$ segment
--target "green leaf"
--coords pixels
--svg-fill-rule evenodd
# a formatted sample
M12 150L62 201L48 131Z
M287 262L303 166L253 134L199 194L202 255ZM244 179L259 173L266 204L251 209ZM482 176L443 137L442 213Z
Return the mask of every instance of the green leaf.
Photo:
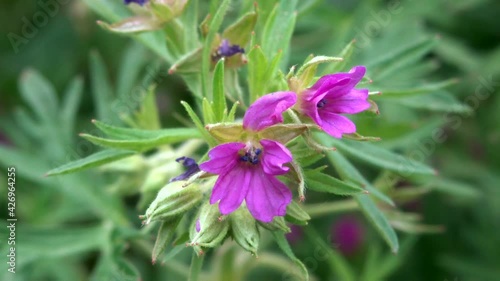
M86 134L81 134L80 136L98 145L111 148L124 149L138 151L142 152L162 145L171 144L195 138L200 138L200 134L197 130L189 128L170 128L172 129L167 129L152 131L135 130L136 138L128 139L108 139Z
M101 257L98 263L91 276L90 281L114 280L127 281L135 281L140 280L139 272L131 263L127 261L122 257L117 255L112 255L110 254L105 256Z
M205 98L203 98L202 103L203 115L204 123L207 124L212 124L216 122L215 119L216 119L212 104Z
M213 78L213 108L215 116L215 122L220 122L224 119L224 114L227 110L227 106L226 102L224 86L224 57L217 62L215 68Z
M343 157L341 153L333 151L327 152L327 156L330 161L333 165L340 176L344 181L349 181L357 183L362 184L365 189L373 196L382 201L392 206L395 206L394 201L386 195L376 188L362 176L360 172L344 157Z
M208 80L210 68L211 60L212 44L219 29L221 25L225 15L229 7L230 0L223 0L219 6L215 14L210 22L209 30L206 38L204 43L202 57L202 68L201 72L202 82L202 89L203 97L208 97L208 89L209 85Z
M309 60L301 66L301 67L297 72L297 76L299 76L305 71L309 68L313 67L317 67L319 64L323 63L338 62L342 62L344 58L340 57L339 57L319 56L314 56L313 58Z
M458 83L458 79L449 79L444 81L435 83L428 83L421 86L407 89L391 90L393 89L378 89L383 93L380 95L373 95L372 97L375 99L398 98L403 98L411 96L427 94L434 92Z
M198 22L198 14L199 0L191 0L187 2L184 12L183 12L180 17L183 23L185 30L185 34L188 34L190 36L184 36L184 45L186 50L191 50L197 48L199 45Z
M103 120L114 123L117 121L116 114L112 114L115 112L109 110L112 108L112 103L114 96L112 87L110 83L106 69L103 61L100 55L95 51L90 54L90 64L91 80L92 92L94 99L94 104L97 112L97 118Z
M462 182L445 179L439 177L434 179L429 182L423 182L427 185L433 190L450 196L456 197L458 199L470 200L474 201L479 200L482 196L480 189L476 187Z
M330 269L334 276L338 278L332 280L353 281L357 280L355 274L354 269L350 266L348 261L328 243L324 241L320 234L311 226L303 228L308 240L314 243L316 247L326 252L327 261Z
M190 269L188 279L188 281L197 281L199 280L199 276L202 270L202 266L204 261L204 255L196 256L198 255L193 254L192 257Z
M355 198L359 205L362 211L369 221L375 228L387 243L391 249L393 253L397 253L399 249L399 245L397 236L394 230L389 223L389 222L383 213L378 209L376 205L368 195L356 195Z
M344 60L338 63L332 64L331 64L325 69L324 74L336 73L342 71L346 70L345 68L350 62L350 60L355 48L354 49L356 40L352 40L351 42L346 45L339 55L339 56Z
M167 221L162 221L158 233L153 249L152 256L152 263L155 264L159 256L165 252L167 247L171 246L175 233L176 228L180 221L181 217L177 217Z
M427 38L427 39L415 41L401 49L396 51L390 52L386 52L386 56L380 56L375 60L366 64L367 69L374 69L372 77L377 79L381 81L385 78L395 73L399 70L410 64L419 60L426 54L435 46L437 42L436 38Z
M136 83L140 73L143 71L142 67L146 60L146 49L141 45L134 42L127 47L122 57L122 61L120 67L118 71L117 84L117 89L116 93L119 98L129 98L132 93L135 82ZM150 76L154 76L156 72L150 71L149 65L146 74ZM146 90L149 84L142 84L143 90ZM132 94L136 94L135 92Z
M135 113L135 121L138 125L138 127L143 129L150 130L158 130L161 128L160 119L156 102L155 87L151 86L147 91L143 92L144 98L141 104L139 111Z
M264 94L265 85L270 77L266 77L266 70L268 66L268 62L260 46L255 46L248 54L248 81L250 96L250 103L253 103L256 99Z
M62 258L77 257L97 250L103 246L105 236L107 231L100 225L94 225L94 226L63 228L46 227L42 228L24 227L20 227L16 230L23 234L18 236L17 246L17 255L24 257L19 260L19 266L21 267L30 263L52 258Z
M473 112L472 108L467 105L463 104L457 100L454 96L449 93L445 91L439 91L429 95L410 96L396 99L386 99L387 102L395 103L400 104L412 108L434 111L441 112L451 112L465 114L469 114Z
M222 39L227 39L232 44L240 45L242 47L246 46L249 41L251 37L252 32L254 31L255 25L257 21L257 13L253 12L249 12L240 18L233 24L226 28L222 35Z
M168 73L171 74L175 73L186 74L191 74L195 73L198 74L201 66L202 54L202 48L196 48L180 57L177 61L175 61L169 69ZM199 93L193 92L195 95L199 95Z
M52 85L41 75L36 71L32 69L25 70L21 77L19 86L22 98L30 107L38 118L47 122L53 122L58 111L58 104L56 92Z
M295 256L288 242L285 237L284 232L280 231L273 231L272 233L275 240L280 248L298 267L300 269L303 280L308 281L309 279L309 275L307 269L303 263ZM293 274L291 271L295 269L292 268L290 272L286 272L287 276Z
M333 177L315 170L305 171L305 176L307 187L312 190L320 192L326 192L335 194L340 195L351 195L358 194L364 191L363 189L355 185L348 183L342 181Z
M68 134L73 134L76 119L80 102L82 96L83 88L83 79L80 77L75 77L70 83L64 94L64 98L60 114L60 119L63 123L65 127L64 131ZM72 136L67 136L70 138Z
M239 102L235 102L231 108L225 119L224 118L223 122L234 122L235 118L236 111L239 105Z
M215 140L209 133L205 128L205 127L198 116L196 114L189 104L184 101L181 101L181 103L184 107L194 124L200 133L209 144L210 146L214 146L218 143Z
M297 18L296 8L298 0L281 0L278 5L273 11L271 16L269 16L264 28L262 35L262 47L267 58L271 58L280 50L286 53L288 48L295 24L296 16Z
M376 166L396 172L403 177L408 177L414 174L418 174L435 175L435 170L424 164L402 156L370 143L344 140L338 140L330 137L324 134L317 134L316 136L326 145L331 145L337 148L340 152L370 164Z
M57 168L53 169L46 173L46 176L51 176L72 173L83 170L103 165L135 154L137 153L133 151L116 150L110 149L108 150L104 150L91 155L85 158L80 159L63 165Z

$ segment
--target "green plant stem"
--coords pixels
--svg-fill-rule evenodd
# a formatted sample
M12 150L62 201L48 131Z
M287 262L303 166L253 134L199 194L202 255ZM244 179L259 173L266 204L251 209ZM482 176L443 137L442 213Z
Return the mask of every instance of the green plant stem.
M305 211L312 217L316 217L329 214L346 212L356 210L358 209L358 205L356 201L352 200L341 200L343 201L338 201L326 203L310 204L305 206Z

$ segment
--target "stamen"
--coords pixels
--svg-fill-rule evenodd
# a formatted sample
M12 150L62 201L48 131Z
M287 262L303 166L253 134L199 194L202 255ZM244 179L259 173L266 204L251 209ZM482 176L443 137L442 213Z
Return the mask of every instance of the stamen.
M259 160L259 156L262 152L262 150L258 148L252 148L246 152L245 155L241 156L240 155L240 160L244 162L248 162L254 165L258 164L260 162Z
M324 99L322 99L317 103L317 107L319 108L323 108L327 103L328 102Z

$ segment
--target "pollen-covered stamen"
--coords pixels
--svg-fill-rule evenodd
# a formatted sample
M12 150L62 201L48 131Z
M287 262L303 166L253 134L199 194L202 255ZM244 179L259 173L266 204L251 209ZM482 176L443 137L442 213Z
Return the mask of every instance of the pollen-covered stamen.
M241 156L240 159L240 160L244 162L248 162L254 165L258 164L259 162L259 155L261 154L262 150L259 148L253 148L253 147L246 151L245 155Z
M328 102L324 99L321 99L317 104L317 108L323 108L327 103Z

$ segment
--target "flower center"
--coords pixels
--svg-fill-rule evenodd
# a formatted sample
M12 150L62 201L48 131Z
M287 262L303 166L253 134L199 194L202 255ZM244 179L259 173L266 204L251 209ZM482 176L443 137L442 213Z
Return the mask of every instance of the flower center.
M317 108L323 108L327 103L328 102L324 99L321 99L317 104Z
M253 148L253 147L246 151L245 155L244 155L240 157L240 161L247 162L251 163L251 164L255 165L259 163L259 155L261 154L262 150L259 148Z

